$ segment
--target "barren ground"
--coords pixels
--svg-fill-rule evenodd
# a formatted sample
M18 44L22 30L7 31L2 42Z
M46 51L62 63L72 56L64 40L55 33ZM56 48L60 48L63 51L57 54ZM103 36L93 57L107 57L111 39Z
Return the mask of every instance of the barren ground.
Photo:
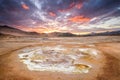
M0 80L120 80L120 36L99 36L95 37L72 37L50 38L39 38L21 37L4 37L0 38ZM41 71L29 71L25 64L21 63L19 60L17 51L27 47L43 46L47 46L47 45L51 46L56 45L63 45L67 47L76 47L76 46L81 48L93 48L97 49L102 52L98 55L102 56L98 59L93 61L87 61L90 62L92 64L94 64L92 68L88 73L72 74L67 74L60 72Z

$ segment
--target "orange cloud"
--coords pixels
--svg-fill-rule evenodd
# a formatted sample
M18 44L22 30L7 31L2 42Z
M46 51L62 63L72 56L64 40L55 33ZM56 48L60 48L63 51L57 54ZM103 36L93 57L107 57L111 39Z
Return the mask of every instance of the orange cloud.
M57 15L53 12L49 12L49 15L55 17Z
M22 8L26 10L30 9L28 8L30 7L25 4L22 4Z
M72 22L86 22L90 21L90 18L89 18L82 16L77 16L67 19Z
M83 4L76 4L76 6L74 6L78 9L81 9L82 5Z
M48 33L60 31L54 28L47 28L41 27L37 27L35 28L28 28L24 29L26 28L23 29L27 31L32 31L40 33Z
M67 7L69 8L58 10L60 12L65 12L71 10L75 5L74 1L73 3L72 3Z

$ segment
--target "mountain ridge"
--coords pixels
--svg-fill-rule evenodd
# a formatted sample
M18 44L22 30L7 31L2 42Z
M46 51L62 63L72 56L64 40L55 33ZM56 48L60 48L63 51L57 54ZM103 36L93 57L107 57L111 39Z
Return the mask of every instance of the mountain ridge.
M106 36L110 35L108 36L120 35L120 30L114 31L110 31L112 32L108 31L99 33L95 33L93 32L89 34L82 35L78 35L68 32L58 32L44 33L30 32L25 31L15 28L5 25L4 26L0 26L0 35L9 35L13 36L11 35L16 36L32 36L45 37L79 37L83 36L81 37L90 36Z
M15 28L9 26L3 25L5 26L0 26L0 33L3 34L9 35L20 36L28 36L37 35L41 35L39 33L35 32L28 32Z

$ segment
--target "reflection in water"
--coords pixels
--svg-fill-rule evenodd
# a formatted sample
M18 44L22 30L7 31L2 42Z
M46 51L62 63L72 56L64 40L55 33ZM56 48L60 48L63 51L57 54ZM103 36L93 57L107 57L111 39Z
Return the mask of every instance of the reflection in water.
M82 62L80 62L81 59L85 60L84 56L85 58L87 55L88 59L90 57L94 58L98 55L98 51L96 49L90 48L68 48L61 46L57 46L51 47L47 46L45 47L35 47L24 49L22 50L18 56L19 56L20 60L21 61L25 64L26 64L29 70L38 71L49 71L56 72L73 73L88 73L89 71L92 67L92 66L86 63Z

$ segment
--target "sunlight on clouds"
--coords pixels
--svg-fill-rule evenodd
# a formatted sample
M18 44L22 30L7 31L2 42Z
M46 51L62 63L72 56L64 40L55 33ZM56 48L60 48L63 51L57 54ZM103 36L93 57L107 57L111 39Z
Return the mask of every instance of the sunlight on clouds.
M71 8L71 10L63 11L57 10L59 11L55 13L54 11L50 10L51 11L46 11L43 9L42 8L45 3L48 3L48 1L30 0L34 5L37 9L32 13L32 16L42 21L44 23L42 24L39 23L39 24L34 21L31 22L32 25L36 25L36 24L38 25L34 27L39 27L39 30L35 29L37 32L43 32L47 33L52 32L71 32L76 33L76 34L81 32L82 31L88 31L88 28L91 32L91 30L95 31L93 30L100 29L107 29L116 28L120 28L119 24L120 20L120 18L118 17L107 17L109 16L116 12L119 8L117 9L112 10L112 11L102 15L93 17L94 18L90 18L83 15L74 15L76 14L76 10L75 10ZM78 4L72 3L68 5L70 6L68 7L73 7L73 6L78 9L79 9L84 6L82 3L76 3ZM57 1L58 4L60 4L63 2L61 1ZM86 32L85 33L86 35Z
M23 2L22 1L21 5L23 9L28 10L30 9L28 5L27 5Z
M100 1L96 1L93 4L94 0L86 1L88 0L53 0L52 2L49 0L25 0L27 1L22 0L22 1L17 0L3 0L0 4L1 4L0 8L1 10L0 14L0 18L1 24L4 24L13 26L17 28L17 26L23 26L20 28L26 27L25 30L28 29L31 31L39 32L55 32L53 31L60 32L58 31L63 32L79 33L85 31L85 32L88 31L102 30L111 29L120 28L120 21L119 12L120 8L118 4L117 5L115 1L104 0ZM106 6L109 4L111 6ZM29 28L33 28L34 29L29 29ZM8 1L10 2L8 3L7 1ZM104 3L106 4L103 4ZM40 30L37 30L38 29Z
M104 19L97 23L99 26L98 27L107 29L114 28L120 28L120 17L111 17L110 19L105 21Z

